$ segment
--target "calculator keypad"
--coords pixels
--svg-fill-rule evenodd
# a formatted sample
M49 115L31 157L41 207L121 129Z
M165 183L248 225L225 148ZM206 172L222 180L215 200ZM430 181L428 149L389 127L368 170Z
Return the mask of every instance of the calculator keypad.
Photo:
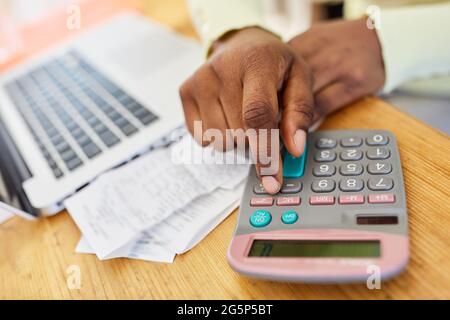
M377 206L381 204L394 204L397 200L395 193L393 175L396 162L392 158L396 151L395 146L390 143L389 136L382 133L376 133L369 135L351 135L333 138L321 137L308 142L310 155L307 160L305 169L307 173L301 178L284 179L279 195L269 195L264 189L255 176L252 195L247 205L254 208L250 217L250 224L256 228L262 228L276 222L284 225L295 225L302 222L302 214L309 211L308 206L320 210L320 206L329 207L344 206L358 209L372 205Z

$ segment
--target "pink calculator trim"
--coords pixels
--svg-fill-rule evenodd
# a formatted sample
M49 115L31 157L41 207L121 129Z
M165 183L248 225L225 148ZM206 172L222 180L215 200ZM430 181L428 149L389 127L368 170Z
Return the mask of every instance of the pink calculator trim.
M309 229L307 230L288 230L264 232L256 232L251 234L237 235L232 240L228 253L228 260L233 269L241 273L254 277L286 281L319 282L341 282L366 281L369 276L367 267L371 265L379 266L382 279L390 278L401 272L406 265L409 257L408 240L407 236L377 232L353 230L327 229ZM254 239L288 240L379 240L381 245L381 258L279 258L257 257L247 257L251 245Z

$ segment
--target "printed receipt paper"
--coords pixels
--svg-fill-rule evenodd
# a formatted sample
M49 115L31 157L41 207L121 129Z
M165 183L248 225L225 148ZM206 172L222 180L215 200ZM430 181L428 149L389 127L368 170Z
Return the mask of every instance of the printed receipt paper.
M249 168L245 157L234 151L223 153L214 153L211 148L201 149L190 137L186 136L180 141L167 148L154 150L119 168L106 173L101 176L89 186L65 201L66 208L82 232L83 237L77 247L77 252L94 253L101 259L109 259L119 257L125 257L164 262L172 262L176 254L182 253L190 249L224 219L237 205ZM227 160L233 159L239 164L222 164Z

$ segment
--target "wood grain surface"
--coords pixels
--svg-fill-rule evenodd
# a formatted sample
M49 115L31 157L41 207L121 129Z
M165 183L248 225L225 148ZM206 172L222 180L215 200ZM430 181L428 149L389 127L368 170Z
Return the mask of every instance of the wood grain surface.
M319 129L338 129L367 128L391 130L397 137L403 166L408 206L411 258L406 271L395 279L382 283L381 290L369 290L364 284L342 285L313 285L270 282L245 278L232 271L226 261L227 248L235 227L237 215L233 214L191 251L176 258L174 264L165 264L123 259L102 262L92 255L84 255L73 253L81 233L66 212L53 217L32 222L14 218L0 226L0 298L51 299L157 299L161 298L184 299L387 299L450 298L450 138L446 135L401 112L377 98L365 98L329 117ZM185 34L195 35L184 4L181 0L166 1L145 1L145 9L149 16L162 22ZM81 289L70 290L67 285L67 268L72 265L80 266L81 273Z

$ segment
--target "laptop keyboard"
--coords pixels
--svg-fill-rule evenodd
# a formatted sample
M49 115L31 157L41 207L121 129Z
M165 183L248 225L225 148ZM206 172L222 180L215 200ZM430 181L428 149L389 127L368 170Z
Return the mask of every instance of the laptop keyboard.
M104 76L88 63L76 51L71 51L66 54L48 62L15 79L6 85L6 90L25 121L55 177L60 179L67 173L75 170L107 150L117 145L123 140L133 135L156 120L157 116Z

